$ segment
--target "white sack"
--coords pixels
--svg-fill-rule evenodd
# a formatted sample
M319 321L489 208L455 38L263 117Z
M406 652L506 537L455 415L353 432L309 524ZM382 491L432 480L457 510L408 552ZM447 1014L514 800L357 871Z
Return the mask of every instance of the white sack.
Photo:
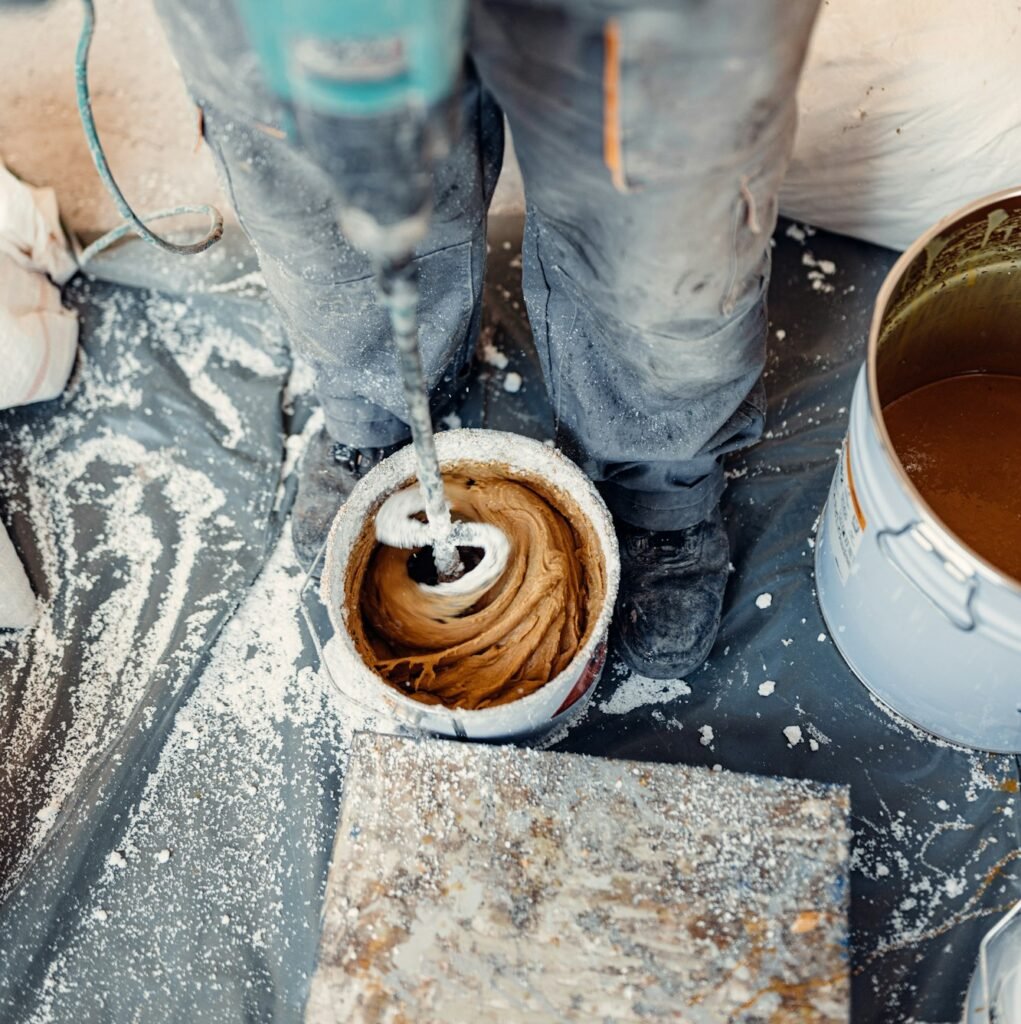
M19 181L0 163L0 409L53 398L62 392L73 365L77 347L78 325L74 312L62 308L57 284L65 282L77 269L60 226L56 199L52 189L35 189ZM12 542L0 523L0 628L25 628L36 619L36 601Z
M1021 185L1021 9L1014 0L984 0L979 5L945 0L830 0L821 10L798 94L800 120L793 158L781 194L781 211L795 219L902 250L934 223L968 201L1003 188Z
M0 523L0 629L20 629L32 625L36 617L36 601L21 563L4 527Z
M64 283L77 269L60 226L55 195L51 189L35 189L16 179L0 162L0 367L0 409L54 398L62 392L71 371L77 348L78 324L74 313L61 307L59 291L53 282Z

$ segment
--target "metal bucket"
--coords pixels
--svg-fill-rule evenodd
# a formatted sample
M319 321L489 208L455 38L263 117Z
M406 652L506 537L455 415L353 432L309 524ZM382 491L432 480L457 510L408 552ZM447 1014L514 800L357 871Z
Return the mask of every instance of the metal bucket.
M509 475L541 480L552 496L563 495L566 502L585 518L597 538L605 571L605 591L594 622L583 644L566 668L538 690L516 701L474 711L424 704L394 689L364 663L348 631L345 596L351 555L367 521L389 495L409 484L415 477L414 452L407 446L372 470L361 480L335 518L326 547L321 591L335 633L332 641L323 648L328 670L343 694L365 709L417 732L487 741L534 740L570 721L584 708L602 672L606 658L606 640L616 598L620 573L617 541L608 510L589 479L571 461L551 447L522 436L490 430L454 430L436 435L437 453L443 470L455 470L459 464L495 463L506 467Z
M940 222L904 253L890 272L878 296L871 325L867 359L855 386L848 433L825 507L815 554L818 600L836 646L863 683L888 706L923 729L956 743L996 752L1021 753L1021 585L971 550L939 520L910 480L891 443L881 411L891 401L926 384L975 371L1021 375L1021 192L1018 188L981 199Z
M977 969L972 977L965 1005L966 1011L963 1024L1007 1024L1021 1020L1021 902L1018 902L981 940Z

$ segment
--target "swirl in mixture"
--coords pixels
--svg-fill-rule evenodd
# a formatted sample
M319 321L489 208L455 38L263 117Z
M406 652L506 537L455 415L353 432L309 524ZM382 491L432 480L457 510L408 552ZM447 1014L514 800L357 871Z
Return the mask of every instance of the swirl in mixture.
M499 467L478 465L444 477L454 518L494 524L504 531L511 545L507 566L502 576L471 609L454 618L443 614L408 574L409 551L376 545L370 524L353 551L348 591L348 622L356 647L368 665L394 687L422 702L460 708L482 708L513 701L538 689L564 669L587 638L587 631L596 619L605 584L600 550L592 529L578 510L570 509L575 526L537 490L538 482L506 476ZM569 509L574 503L558 498L559 506ZM361 595L355 608L351 597Z

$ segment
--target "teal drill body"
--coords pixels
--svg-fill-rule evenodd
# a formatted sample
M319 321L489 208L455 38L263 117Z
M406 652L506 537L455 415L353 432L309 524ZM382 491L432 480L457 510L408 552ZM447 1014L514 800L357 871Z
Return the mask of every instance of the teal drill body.
M351 242L376 258L398 260L408 257L426 232L431 201L432 164L446 152L455 127L457 91L464 57L467 0L236 0L250 41L261 63L266 81L292 115L286 131L328 175L336 191L340 223Z
M449 97L458 78L463 55L466 9L465 0L237 0L251 43L260 58L267 81L275 94L299 108L311 108L327 114L368 116L391 113L411 104L424 110L442 103Z

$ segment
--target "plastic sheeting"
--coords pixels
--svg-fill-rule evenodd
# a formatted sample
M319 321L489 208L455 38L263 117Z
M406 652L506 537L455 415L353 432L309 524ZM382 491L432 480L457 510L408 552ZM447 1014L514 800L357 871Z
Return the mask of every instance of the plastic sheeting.
M62 407L39 407L0 415L4 494L13 500L13 533L45 598L42 622L26 639L0 638L0 981L0 1018L6 1020L299 1021L315 961L319 916L350 730L363 722L314 669L314 650L296 615L301 579L286 538L275 541L301 433L316 428L294 374L286 396L287 356L261 299L224 292L178 301L97 283L71 291L83 315L84 363ZM854 1021L957 1021L980 936L1019 895L1018 763L934 742L873 703L829 642L812 591L812 528L829 485L875 292L893 256L868 245L780 225L771 293L770 432L759 446L732 462L726 504L735 564L720 637L707 666L681 683L642 682L612 663L584 719L555 744L561 749L625 758L696 764L850 784L854 837L851 884ZM462 420L549 437L550 417L511 284L515 252L496 238L488 299L498 325L491 341L511 358L505 370L485 363L461 413ZM513 370L526 379L517 395L504 391L500 375ZM61 434L58 416L78 427ZM116 645L100 659L98 641Z
M263 316L263 303L222 297L181 300L77 278L65 297L80 314L84 349L66 394L58 400L0 414L0 494L7 524L41 599L40 621L32 631L0 634L0 899L21 881L20 892L0 905L0 1019L9 1020L45 949L55 922L93 871L95 838L129 805L189 688L208 647L259 571L271 538L282 443L280 395L291 362L278 327Z

